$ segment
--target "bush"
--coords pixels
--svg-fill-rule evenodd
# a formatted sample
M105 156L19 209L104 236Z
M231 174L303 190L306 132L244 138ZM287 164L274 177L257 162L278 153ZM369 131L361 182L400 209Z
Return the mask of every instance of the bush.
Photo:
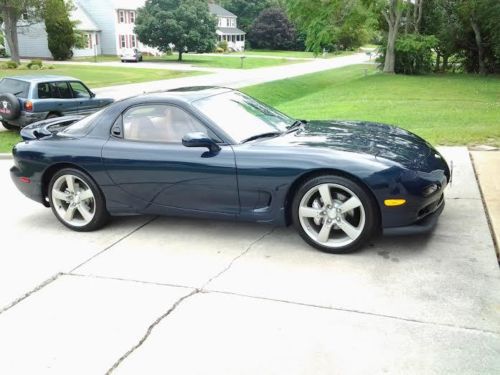
M28 70L30 69L27 64L20 64L17 68L17 70Z
M228 50L228 42L224 40L220 41L217 45L218 48L222 49L222 52L227 52Z
M42 60L36 59L35 60L31 60L27 65L28 68L30 69L34 69L33 67L37 65L39 70L43 65L43 64Z
M415 34L409 34L407 35L403 35L398 38L395 45L395 52L396 56L395 65L395 72L399 73L412 75L428 73L432 71L433 65L433 49L437 44L437 39L433 36L426 36Z
M2 65L2 69L17 69L18 65L19 64L14 61L8 61L3 64Z
M48 47L55 60L66 60L71 58L73 54L72 49L77 43L77 39L75 36L74 25L69 18L69 5L62 0L46 0L44 12L45 25L47 33L48 43Z
M223 53L225 52L223 48L219 47L218 46L215 50L216 53Z

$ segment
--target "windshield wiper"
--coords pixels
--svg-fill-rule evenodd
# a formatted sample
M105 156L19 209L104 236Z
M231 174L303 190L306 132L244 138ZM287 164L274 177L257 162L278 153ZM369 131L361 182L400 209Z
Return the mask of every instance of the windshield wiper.
M296 120L293 124L288 127L287 128L288 132L289 131L293 130L301 126L306 124L308 122L304 120Z
M243 140L241 143L245 143L251 141L261 138L272 137L276 136L281 135L281 132L267 132L269 133L264 133L253 136Z

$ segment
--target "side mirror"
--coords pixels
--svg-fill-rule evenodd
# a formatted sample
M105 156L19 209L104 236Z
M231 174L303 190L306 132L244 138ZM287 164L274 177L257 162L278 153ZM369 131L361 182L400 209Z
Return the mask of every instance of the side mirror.
M217 152L221 149L219 145L206 134L201 132L193 132L185 135L182 139L182 144L186 147L206 147L212 152Z
M93 98L97 95L93 92L91 91L90 91L90 97Z

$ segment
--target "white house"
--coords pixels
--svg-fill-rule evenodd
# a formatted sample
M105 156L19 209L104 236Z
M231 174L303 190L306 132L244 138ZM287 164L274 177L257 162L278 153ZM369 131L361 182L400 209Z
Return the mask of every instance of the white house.
M237 16L218 5L210 3L209 6L209 11L218 18L217 31L216 30L218 41L224 40L228 42L228 48L237 51L243 51L245 46L245 32L237 28Z
M73 50L74 56L87 57L99 55L119 55L122 49L137 48L144 53L159 54L158 50L140 43L134 32L136 13L137 9L144 6L146 0L73 0L75 8L70 15L71 21L77 21L76 28L85 35L87 42L86 48ZM51 54L48 48L47 34L45 30L45 26L43 22L24 27L20 24L18 36L20 57L39 58L52 58ZM244 48L245 33L237 28L237 16L215 4L209 4L210 12L218 17L217 37L219 41L227 39L229 48L240 51Z

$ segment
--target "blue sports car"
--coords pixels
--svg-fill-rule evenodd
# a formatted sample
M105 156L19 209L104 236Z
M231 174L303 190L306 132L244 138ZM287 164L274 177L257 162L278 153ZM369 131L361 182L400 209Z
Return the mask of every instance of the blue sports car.
M216 87L195 87L142 95L119 101L88 117L62 117L33 124L21 130L24 141L13 147L14 165L11 169L12 179L22 193L48 207L66 227L79 231L91 231L102 227L112 215L177 215L260 222L281 225L293 224L306 242L320 250L333 253L350 252L362 246L374 233L401 234L421 233L432 229L444 207L444 190L451 178L450 169L440 153L418 136L396 127L375 123L343 121L308 121L294 119L238 91Z

